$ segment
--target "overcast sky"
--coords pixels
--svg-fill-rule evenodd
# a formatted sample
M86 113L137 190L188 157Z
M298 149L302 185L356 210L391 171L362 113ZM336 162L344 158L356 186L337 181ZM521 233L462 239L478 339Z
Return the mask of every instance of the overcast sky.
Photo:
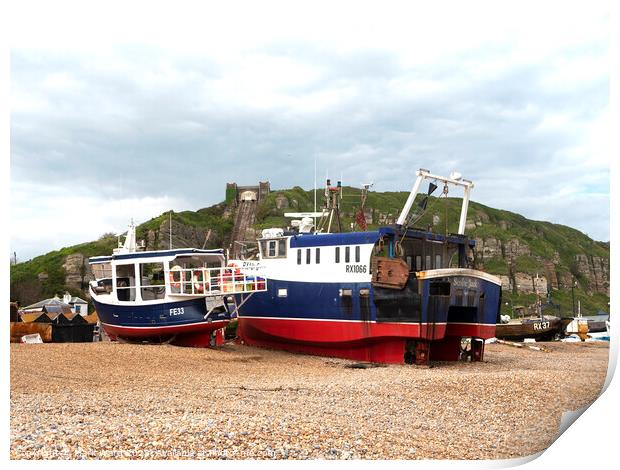
M609 240L609 153L604 139L609 123L609 16L605 3L581 2L577 8L562 2L433 2L391 3L308 3L304 8L297 2L243 4L216 1L211 8L196 9L193 3L169 2L169 8L108 2L97 9L51 1L35 7L30 2L14 2L10 74L11 140L11 248L21 260L124 229L132 216L139 223L168 210L193 210L223 201L226 181L250 184L269 179L273 188L313 186L315 157L321 178L327 171L351 186L374 180L376 191L409 190L420 166L444 175L456 170L476 183L472 199L493 207L515 211L527 217L570 225L598 240Z

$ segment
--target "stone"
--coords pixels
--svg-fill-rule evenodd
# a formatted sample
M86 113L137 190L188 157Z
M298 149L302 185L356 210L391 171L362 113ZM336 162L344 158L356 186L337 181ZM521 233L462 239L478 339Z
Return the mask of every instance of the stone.
M278 194L276 197L275 202L277 210L278 209L287 209L289 206L289 202L287 198L284 194Z
M509 276L505 275L500 275L497 277L499 277L502 283L501 287L503 291L512 291L513 286L512 285L512 281Z
M531 254L531 250L527 244L523 243L517 238L513 238L507 242L503 244L504 255L507 257L511 257L528 256Z
M545 271L545 275L548 281L549 288L557 290L559 287L558 277L557 277L555 264L549 260L543 260L543 264Z
M543 295L546 296L548 292L548 282L546 277L544 276L540 276L537 274L532 280L534 292L539 295Z
M490 237L482 240L480 244L477 238L477 249L482 255L482 259L497 257L502 257L502 250L501 241L495 238Z
M534 284L531 275L527 273L518 272L514 274L515 284L518 293L527 293L525 294L535 293Z
M172 223L172 248L202 248L209 233L209 228L198 227L185 225L173 220ZM159 245L157 249L170 249L170 243L169 239L170 227L168 218L161 223L159 230ZM208 241L217 244L218 242L218 234L211 230L211 234Z
M65 285L76 290L80 290L84 281L84 277L87 271L84 256L80 253L74 253L66 257L62 266L65 271Z
M595 292L609 294L609 260L596 256L589 256L585 254L576 254L575 259L576 269L578 273L585 277L588 283L588 292L593 293Z

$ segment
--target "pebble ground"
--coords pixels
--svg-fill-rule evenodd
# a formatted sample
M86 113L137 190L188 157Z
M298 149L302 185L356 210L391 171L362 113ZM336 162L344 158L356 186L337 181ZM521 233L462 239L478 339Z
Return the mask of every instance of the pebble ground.
M545 343L546 351L536 351L497 344L487 344L484 363L435 363L433 368L394 365L362 369L347 367L352 361L294 354L226 343L220 350L182 348L168 345L135 345L104 342L88 344L11 344L10 459L494 459L526 456L544 450L555 440L562 412L582 407L598 398L606 374L609 348L604 343Z

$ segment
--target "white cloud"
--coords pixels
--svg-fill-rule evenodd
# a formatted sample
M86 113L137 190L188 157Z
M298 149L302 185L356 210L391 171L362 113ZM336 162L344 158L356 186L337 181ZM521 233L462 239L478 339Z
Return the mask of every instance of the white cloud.
M17 251L44 250L94 238L111 226L123 228L131 214L140 220L169 209L196 209L221 200L226 181L248 183L269 179L274 187L311 186L313 162L316 155L320 173L343 174L350 183L374 180L377 190L409 190L415 169L423 166L441 174L457 170L478 183L473 199L492 206L515 210L525 215L587 228L594 238L608 239L608 213L595 218L585 209L604 200L609 181L608 37L607 5L527 2L394 2L380 10L376 3L313 3L310 8L287 2L201 4L181 1L174 8L110 2L98 9L77 1L67 16L63 2L37 4L37 16L30 2L12 2L11 153L13 191L14 245ZM49 214L73 206L90 217L91 232L78 233L62 226L36 249L37 239L26 234L27 226L51 221ZM74 193L47 183L87 178L86 190ZM120 174L125 179L123 209L108 211L117 199ZM516 194L539 193L543 206Z
M69 181L57 186L32 182L13 182L11 189L12 208L11 221L11 234L12 244L20 259L24 260L45 252L97 239L105 233L120 233L124 231L132 218L137 222L143 222L170 209L183 210L185 202L168 196L103 199L97 194L90 191L83 181Z

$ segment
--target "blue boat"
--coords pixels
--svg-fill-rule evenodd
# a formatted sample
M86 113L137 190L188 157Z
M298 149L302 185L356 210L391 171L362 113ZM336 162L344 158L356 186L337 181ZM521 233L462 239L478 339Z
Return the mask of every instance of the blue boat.
M234 312L237 297L242 293L247 297L266 290L265 279L244 274L227 265L224 250L208 250L189 248L155 251L140 251L135 242L135 226L131 224L124 245L117 248L111 256L91 257L89 261L95 278L90 284L89 292L102 326L110 338L138 342L167 342L178 345L200 347L214 346L222 343L224 329Z

